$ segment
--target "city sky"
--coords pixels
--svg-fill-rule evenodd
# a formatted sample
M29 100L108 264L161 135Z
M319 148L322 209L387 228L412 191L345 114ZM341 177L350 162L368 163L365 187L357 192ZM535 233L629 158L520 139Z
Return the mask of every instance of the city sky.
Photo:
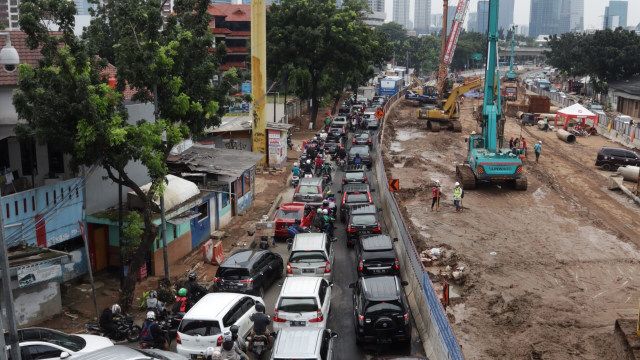
M585 0L584 5L585 11L584 18L585 29L602 29L605 7L609 5L609 0ZM530 0L515 0L514 24L522 25L528 25L529 21L530 4ZM636 26L640 21L640 1L636 0L630 0L628 3L627 26ZM432 8L432 14L442 14L443 0L431 0ZM392 20L393 0L386 0L385 8L387 14L386 18L388 22ZM476 11L478 0L471 0L468 13ZM413 22L414 8L414 0L410 0L411 4L410 9L410 21ZM449 6L457 6L458 0L449 0Z

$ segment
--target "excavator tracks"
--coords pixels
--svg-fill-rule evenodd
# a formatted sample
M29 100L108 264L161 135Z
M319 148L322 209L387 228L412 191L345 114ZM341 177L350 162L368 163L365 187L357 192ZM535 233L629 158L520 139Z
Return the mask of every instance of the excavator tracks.
M458 120L452 120L451 123L451 127L453 132L462 132L462 125L460 121Z
M527 190L527 188L528 184L526 175L522 175L521 178L515 180L514 188L517 190Z
M431 120L427 121L427 129L432 132L440 132L440 123L436 121L432 121Z
M472 170L468 165L456 165L456 177L462 186L464 190L471 189L476 189L476 179L475 175ZM525 186L526 188L526 181Z

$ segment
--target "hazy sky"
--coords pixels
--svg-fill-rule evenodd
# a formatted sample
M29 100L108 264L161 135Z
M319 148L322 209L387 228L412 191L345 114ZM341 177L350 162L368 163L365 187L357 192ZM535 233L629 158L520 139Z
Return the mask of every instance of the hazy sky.
M609 3L609 0L584 0L585 15L585 29L602 29L604 10ZM529 24L530 0L515 0L514 23L519 24ZM636 26L640 21L640 0L628 0L627 26ZM443 0L431 0L432 6L432 14L442 13ZM387 21L392 21L393 0L386 0L385 8L387 13ZM476 11L478 0L471 0L468 13ZM411 7L410 20L413 21L414 0L411 0ZM459 0L449 0L449 6L457 6Z

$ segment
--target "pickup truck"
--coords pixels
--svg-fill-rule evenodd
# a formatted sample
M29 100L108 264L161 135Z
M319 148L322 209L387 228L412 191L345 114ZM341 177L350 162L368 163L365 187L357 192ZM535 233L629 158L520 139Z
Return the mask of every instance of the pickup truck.
M421 95L415 92L408 90L405 94L405 99L407 100L411 100L419 102L421 104L434 104L436 103L438 99L437 94L436 96L430 95Z

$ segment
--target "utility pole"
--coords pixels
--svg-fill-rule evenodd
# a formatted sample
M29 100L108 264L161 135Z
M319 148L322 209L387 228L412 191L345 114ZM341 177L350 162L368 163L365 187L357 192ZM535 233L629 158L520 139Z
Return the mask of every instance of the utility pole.
M2 286L4 305L5 308L9 331L9 345L11 346L10 353L12 359L21 360L15 314L13 297L11 287L11 282L10 267L8 257L8 249L5 242L4 231L4 207L2 207L2 197L0 193L0 257L2 272ZM2 356L4 356L6 347L2 344L4 346L0 349ZM4 334L2 337L2 341L4 344Z
M169 282L170 278L167 241L166 234L166 224L164 196L163 193L160 197L161 217L162 240L163 244L163 253L164 269L165 277ZM159 117L158 95L157 92L157 85L154 84L153 90L154 100L154 116L157 121Z
M266 129L267 119L265 94L266 96L266 11L265 0L251 0L251 38L250 42L251 50L251 75L253 100L252 119L252 152L267 155L267 140ZM262 166L266 165L266 155L257 165Z

